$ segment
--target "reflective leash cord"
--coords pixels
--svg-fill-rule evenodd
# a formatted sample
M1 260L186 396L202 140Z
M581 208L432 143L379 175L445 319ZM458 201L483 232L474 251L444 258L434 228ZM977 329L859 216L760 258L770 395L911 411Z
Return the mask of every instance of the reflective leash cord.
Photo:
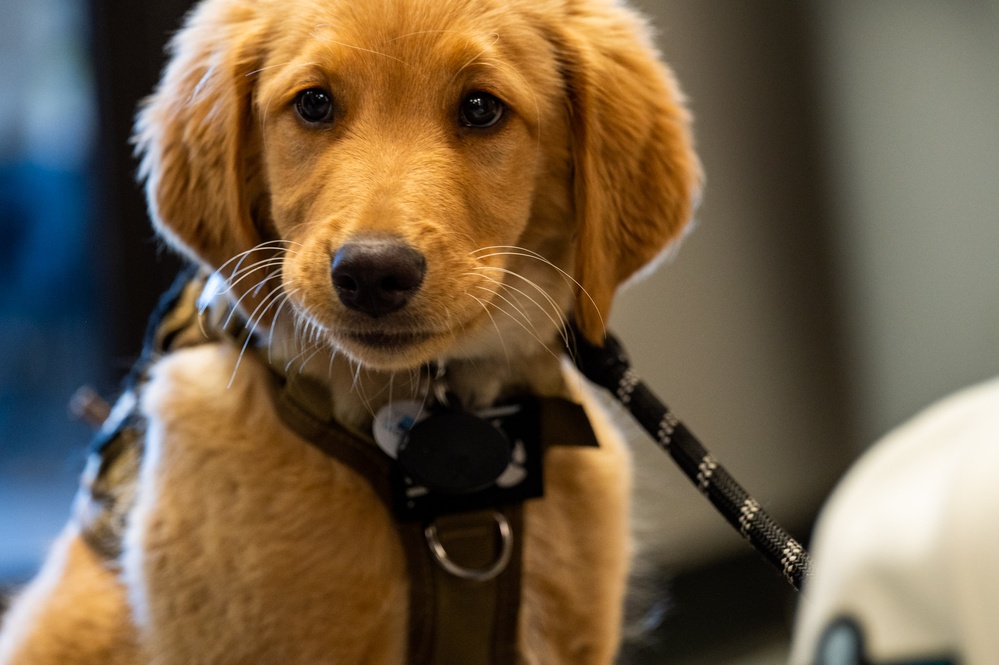
M590 381L610 391L665 452L669 454L685 474L735 529L798 590L809 574L810 560L807 551L766 513L761 507L710 454L698 440L672 413L634 372L619 341L611 334L606 335L603 348L590 344L579 330L575 330L575 344L570 353L579 369Z

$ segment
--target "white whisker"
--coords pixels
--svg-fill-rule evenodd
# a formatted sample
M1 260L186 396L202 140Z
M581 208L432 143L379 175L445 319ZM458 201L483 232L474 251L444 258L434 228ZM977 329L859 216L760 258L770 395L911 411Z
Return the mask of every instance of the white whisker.
M315 342L311 348L314 348L314 351L300 363L297 373L301 375L305 368L312 359L321 351L325 348L325 345L320 342Z
M290 372L290 367L298 360L314 349L316 345L310 345L302 350L286 362L283 373L287 376Z
M526 298L538 308L553 324L565 343L568 344L568 339L566 331L567 324L556 302L538 285L531 280L518 273L502 268L487 266L480 266L475 269L479 270L492 269L521 278L545 297L557 315L558 320L544 307L532 297L522 290L502 281L480 274L479 276L508 289L512 290Z
M268 351L268 359L270 363L273 359L272 353L273 349L273 339L275 330L277 326L277 321L284 307L289 301L293 295L299 291L299 289L292 290L294 291L284 293L284 297L274 314L273 321L269 334L267 343Z
M497 291L483 286L474 286L473 288L485 291L493 296L502 300L506 303L528 324L532 326L536 333L536 328L527 313L519 304L512 301Z
M277 250L294 253L298 252L281 246L285 244L289 244L302 245L294 241L278 239L262 242L251 248L237 254L231 257L216 270L217 273L224 274L228 266L234 262L238 262L234 270L238 270L245 257L257 251L270 250Z
M507 347L501 331L486 302L479 298L467 292L464 294L467 295L480 304L490 320L496 332L505 356L507 362L508 370L512 365Z
M518 246L509 246L499 245L479 248L469 253L479 260L496 256L513 256L534 259L554 269L569 283L575 286L589 301L597 313L602 328L607 328L602 315L593 298L580 282L567 272L537 252ZM494 252L489 254L479 254L487 251ZM493 251L495 250L514 250L512 251Z
M223 324L223 328L227 328L231 322L243 300L252 294L248 290L234 303L228 316ZM280 277L280 274L271 274L263 279L260 284L256 285L259 287L264 283Z
M235 286L243 281L253 273L262 270L267 270L273 268L280 268L283 264L283 259L267 259L256 262L242 269L231 277L226 281L227 289L221 293L233 291ZM259 283L253 288L259 288Z
M276 301L275 296L279 299L282 294L280 290L276 290L264 298L257 306L250 315L247 321L246 337L241 347L230 379L227 388L231 388L240 365L247 349L252 339L257 326L271 304ZM265 308L264 304L270 302ZM260 311L262 306L264 311Z
M529 318L521 311L517 312L525 319L526 323L520 320L512 314L503 308L498 307L497 310L507 315L513 321L519 325L529 334L551 355L557 360L560 359L542 339L541 339ZM476 286L475 288L486 291L505 301L517 310L516 306L509 302L510 301L500 294L485 287ZM532 324L529 328L527 324Z
M255 332L257 327L267 313L276 303L281 302L282 306L287 299L288 294L284 292L283 288L280 286L265 297L258 305L251 314L247 323L251 325L248 340ZM268 347L273 336L274 324L278 312L276 311L268 333Z

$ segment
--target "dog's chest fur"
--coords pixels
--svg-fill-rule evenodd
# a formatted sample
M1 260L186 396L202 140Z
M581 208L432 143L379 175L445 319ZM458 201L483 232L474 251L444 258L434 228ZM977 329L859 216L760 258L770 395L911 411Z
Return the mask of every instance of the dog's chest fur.
M124 571L151 654L170 653L170 662L213 662L207 643L220 659L240 655L258 662L337 662L339 653L351 662L402 663L405 659L408 594L405 557L389 512L365 480L352 470L324 455L282 425L272 405L265 367L245 357L231 382L239 351L226 344L211 344L176 352L156 365L142 398L149 429L137 503L125 544ZM610 568L623 570L627 565L620 546L607 547L607 540L626 542L627 467L622 444L604 418L589 409L601 443L601 449L551 449L546 464L546 498L526 505L524 600L521 612L521 648L547 662L536 650L563 643L551 634L579 630L579 621L607 624L599 607ZM607 639L596 636L568 641L584 650ZM553 562L551 552L566 552L566 558ZM594 592L590 598L577 597L582 588Z
M281 424L273 408L263 368L245 358L228 389L238 351L221 343L180 351L157 365L142 398L150 430L132 529L126 536L125 575L144 591L137 600L137 614L151 627L151 650L170 650L172 662L184 662L183 644L203 650L206 642L185 639L190 634L216 635L213 648L228 659L246 650L245 659L261 662L281 662L294 655L293 662L337 661L336 654L365 654L369 648L402 654L407 594L404 555L387 511L364 479L298 438ZM192 654L190 662L211 662L204 653ZM373 656L356 662L381 662Z

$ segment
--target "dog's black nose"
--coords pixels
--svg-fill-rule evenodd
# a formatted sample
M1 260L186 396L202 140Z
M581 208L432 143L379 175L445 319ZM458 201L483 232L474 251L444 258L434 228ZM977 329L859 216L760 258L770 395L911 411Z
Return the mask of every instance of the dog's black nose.
M397 311L406 305L412 295L421 287L426 271L426 260L422 254L400 240L379 238L358 240L344 245L334 254L331 270L333 285L340 299L348 308L378 317Z

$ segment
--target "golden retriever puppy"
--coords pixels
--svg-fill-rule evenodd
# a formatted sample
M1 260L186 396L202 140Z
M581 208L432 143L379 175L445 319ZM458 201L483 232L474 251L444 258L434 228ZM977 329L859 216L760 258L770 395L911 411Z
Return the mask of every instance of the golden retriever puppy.
M394 664L413 662L406 633L414 624L406 557L391 515L364 477L305 441L277 417L268 365L327 385L337 426L370 437L373 414L394 400L445 401L473 411L521 394L562 397L584 404L600 447L553 446L545 456L544 496L524 503L521 588L514 649L517 662L550 665L611 663L617 650L629 557L629 468L624 444L563 359L567 319L573 316L586 337L599 342L615 290L682 233L701 179L685 111L670 73L659 63L640 18L613 0L204 0L174 39L161 84L140 109L135 138L155 227L169 245L228 280L223 296L237 303L253 336L242 346L221 340L174 351L153 364L138 396L144 427L136 483L117 557L109 560L86 543L78 521L70 522L36 580L20 595L4 622L0 650L2 665L287 663Z

